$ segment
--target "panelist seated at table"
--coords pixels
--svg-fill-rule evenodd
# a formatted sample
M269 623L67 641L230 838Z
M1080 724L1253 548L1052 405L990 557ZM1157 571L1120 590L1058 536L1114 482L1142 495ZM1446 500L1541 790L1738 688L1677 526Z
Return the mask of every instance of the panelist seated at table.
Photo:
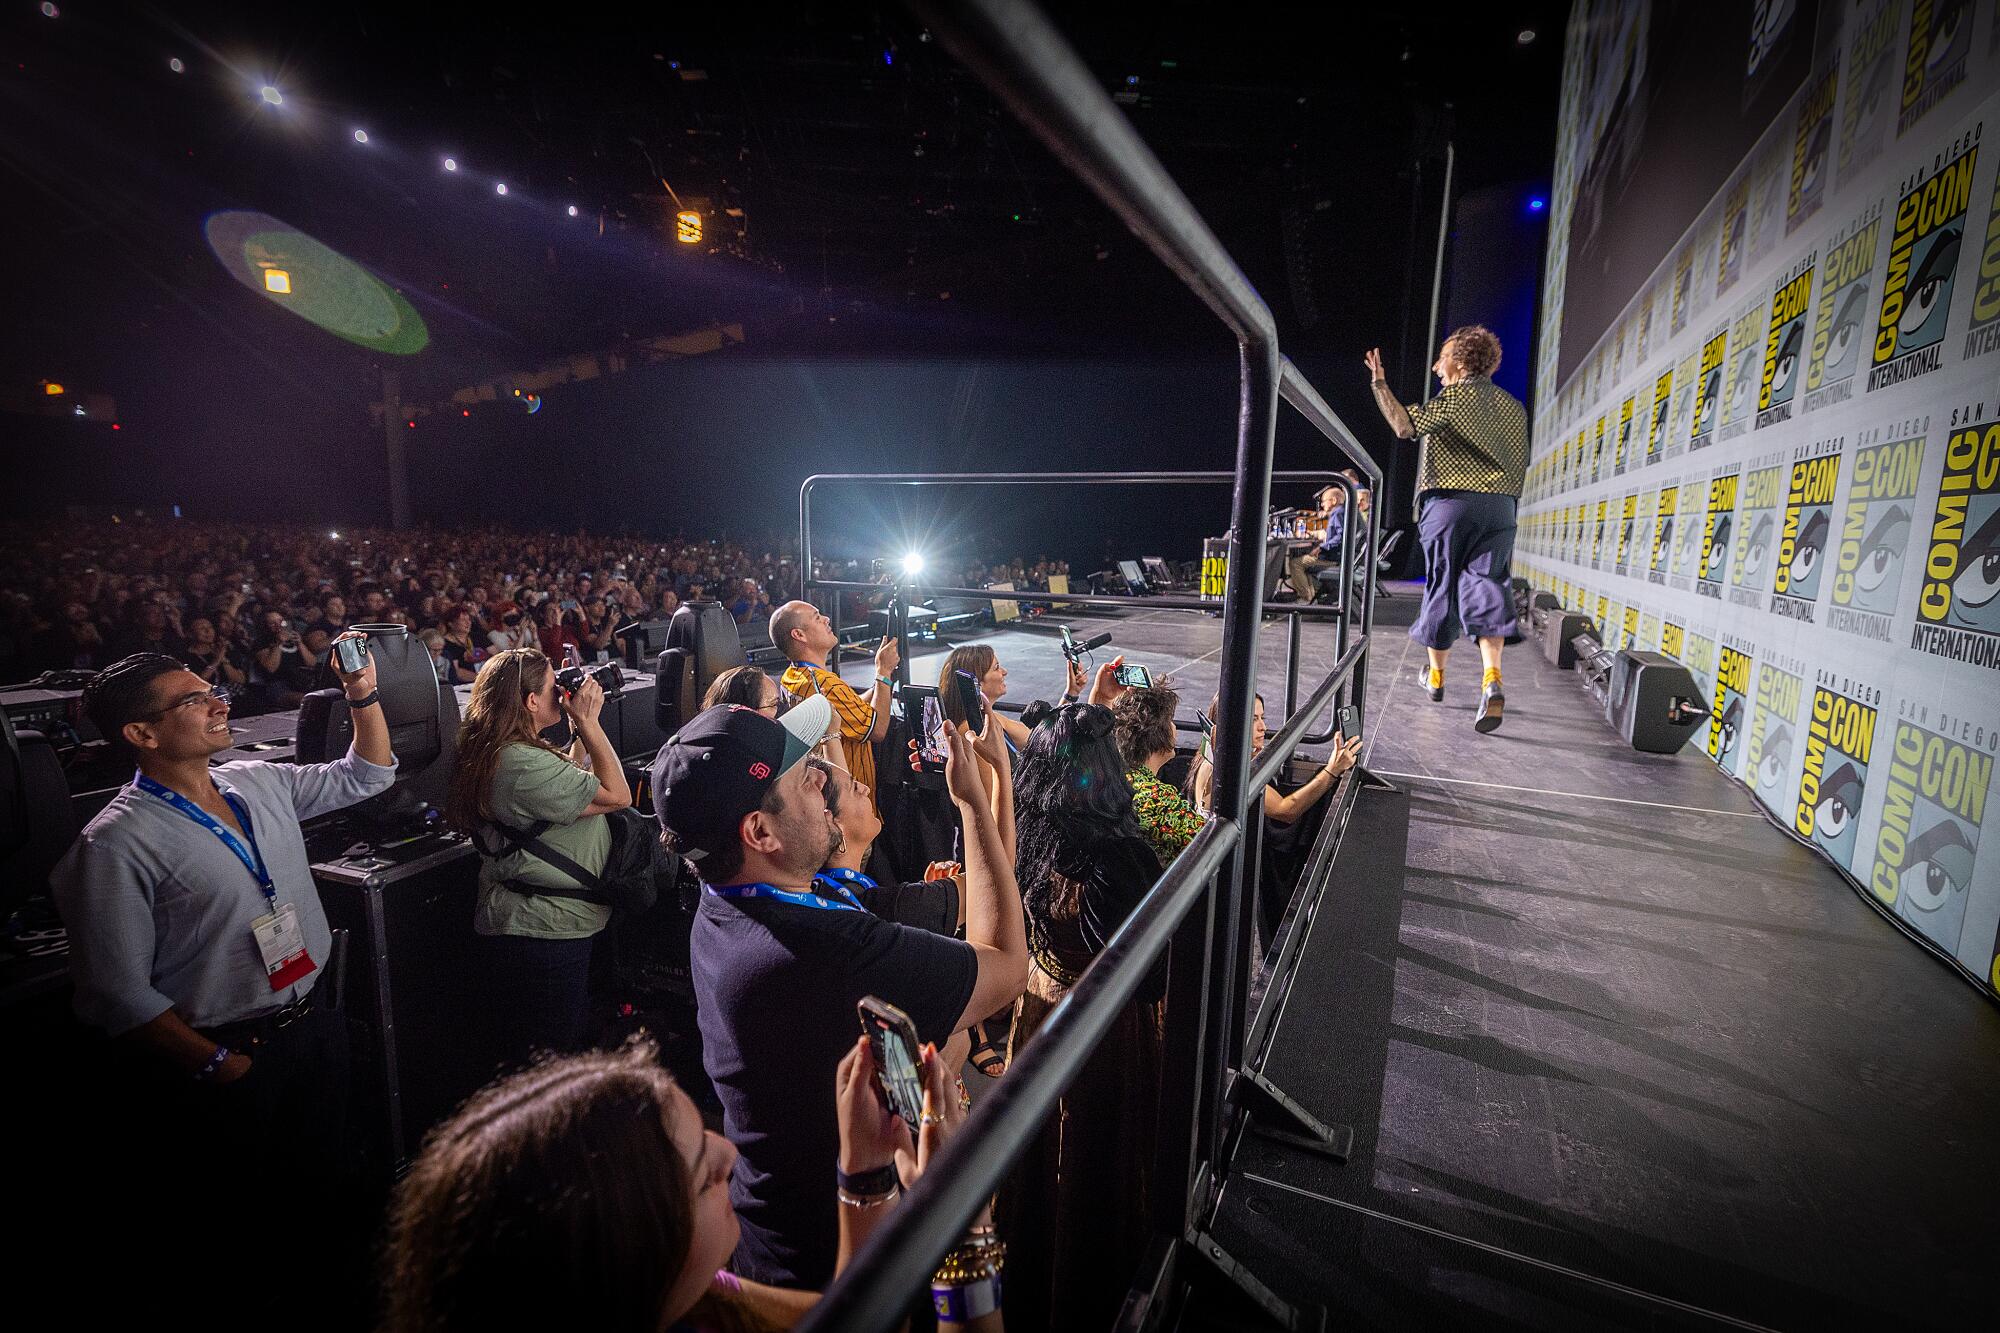
M1348 518L1345 490L1330 484L1317 494L1318 509L1313 529L1316 542L1302 549L1293 549L1287 559L1286 580L1301 602L1319 601L1322 587L1321 574L1338 570L1342 541ZM1368 489L1359 487L1359 475L1351 471L1343 474L1357 483L1356 505L1355 550L1357 565L1366 558L1361 545L1372 508L1372 494ZM1328 600L1338 600L1337 594L1329 593Z

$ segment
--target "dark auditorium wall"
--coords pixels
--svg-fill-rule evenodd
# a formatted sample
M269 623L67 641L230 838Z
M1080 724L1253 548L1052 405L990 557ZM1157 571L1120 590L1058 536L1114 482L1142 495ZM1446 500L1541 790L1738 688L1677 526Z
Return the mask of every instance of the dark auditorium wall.
M1711 692L1716 717L1698 738L1703 753L1842 869L1882 910L1989 990L2000 986L2000 833L1982 839L2000 741L2000 144L1986 139L1985 121L2000 124L2000 6L1935 0L1800 0L1794 5L1580 2L1568 38L1537 363L1533 459L1523 509L1520 565L1533 583L1597 618L1611 644L1661 650L1685 661Z

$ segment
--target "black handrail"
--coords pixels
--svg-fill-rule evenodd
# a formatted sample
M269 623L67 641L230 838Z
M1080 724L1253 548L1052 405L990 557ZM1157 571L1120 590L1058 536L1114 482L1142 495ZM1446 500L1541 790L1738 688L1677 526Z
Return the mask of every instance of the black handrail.
M1281 393L1380 487L1381 470L1290 363L1280 358L1272 313L1170 177L1039 10L1015 0L912 0L934 34L1128 224L1237 337L1240 363L1240 404L1225 595L1220 714L1225 743L1215 748L1214 816L1140 904L905 1200L802 1322L805 1330L893 1328L931 1271L1046 1119L1172 939L1168 1007L1172 1019L1162 1096L1153 1221L1173 1246L1208 1202L1188 1189L1198 1162L1215 1163L1229 1123L1222 1100L1222 1075L1242 1042L1240 1015L1249 969L1238 975L1239 942L1247 937L1257 823L1242 822L1261 794L1249 748L1276 412ZM1316 702L1362 672L1371 625L1375 521L1363 539L1368 562L1361 639L1349 647L1342 616L1340 661L1313 695ZM1214 881L1206 953L1189 913ZM812 582L807 491L802 490L802 579ZM1065 484L1113 484L1103 473L1061 478ZM1301 710L1279 735L1301 733L1312 715ZM1343 570L1352 570L1351 523L1343 544Z
M992 1193L993 1186L1044 1125L1049 1114L1134 995L1184 917L1202 897L1222 861L1239 843L1240 825L1220 817L1207 823L1123 924L994 1086L979 1099L962 1127L870 1239L862 1252L797 1327L803 1330L887 1329L902 1322L913 1293L926 1289L930 1275Z

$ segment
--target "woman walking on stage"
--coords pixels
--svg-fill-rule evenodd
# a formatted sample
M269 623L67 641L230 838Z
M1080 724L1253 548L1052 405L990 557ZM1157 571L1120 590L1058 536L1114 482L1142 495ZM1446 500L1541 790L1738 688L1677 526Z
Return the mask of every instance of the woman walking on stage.
M1422 438L1416 486L1416 518L1425 561L1426 583L1422 608L1409 634L1429 653L1418 682L1434 702L1443 699L1443 674L1449 648L1460 633L1478 640L1483 667L1481 699L1474 726L1482 734L1499 728L1504 708L1500 653L1506 640L1516 634L1509 569L1528 453L1526 413L1520 401L1491 381L1501 359L1501 343L1490 330L1473 324L1448 336L1433 367L1443 386L1437 396L1421 404L1400 404L1388 385L1379 349L1370 349L1365 358L1377 407L1400 439Z

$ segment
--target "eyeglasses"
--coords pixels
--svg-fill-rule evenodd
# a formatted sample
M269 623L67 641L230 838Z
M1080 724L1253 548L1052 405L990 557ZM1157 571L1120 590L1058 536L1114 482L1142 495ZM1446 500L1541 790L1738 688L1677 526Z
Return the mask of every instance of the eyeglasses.
M156 721L177 710L194 706L205 706L214 702L221 702L226 708L230 703L230 693L226 686L217 686L209 689L192 692L174 701L162 709L138 719L144 721Z

